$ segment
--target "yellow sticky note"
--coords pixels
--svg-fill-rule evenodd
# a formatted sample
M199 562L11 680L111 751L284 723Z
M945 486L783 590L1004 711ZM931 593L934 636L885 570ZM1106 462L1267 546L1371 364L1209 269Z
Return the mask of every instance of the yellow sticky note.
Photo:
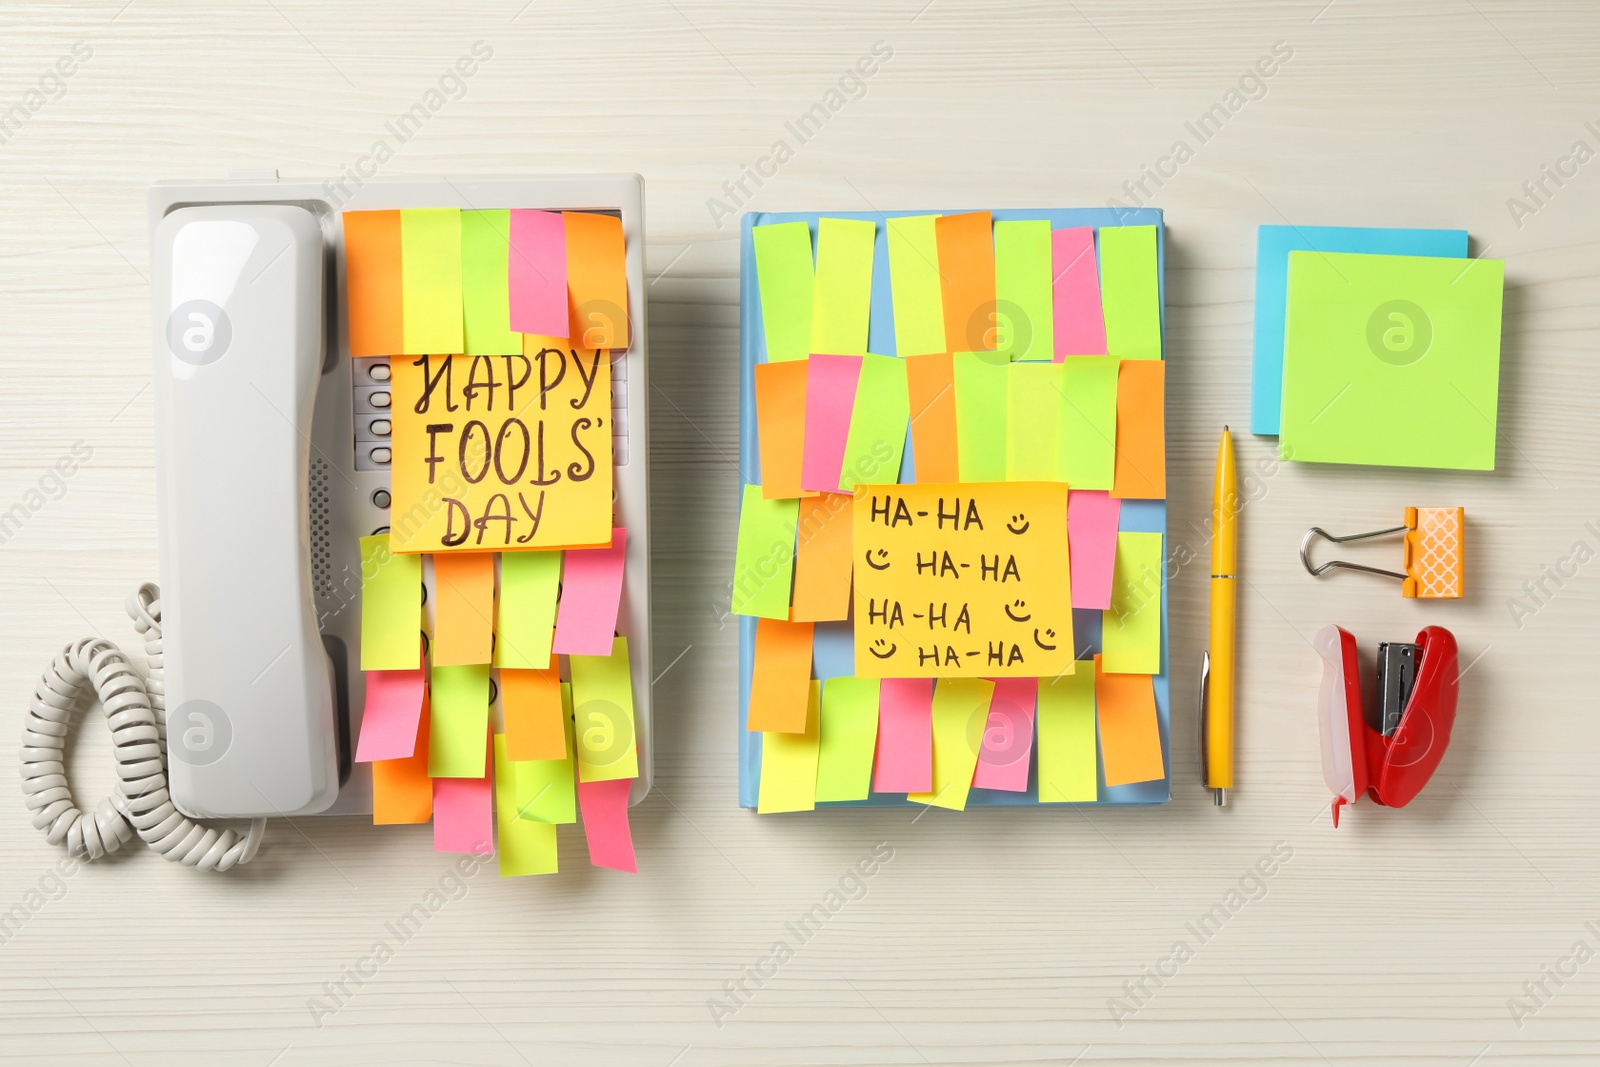
M1037 677L1073 669L1073 639L1066 511L1068 486L1058 482L959 483L859 487L853 502L855 671L861 677Z
M550 660L563 554L554 550L504 552L500 556L500 586L495 628L494 666L539 670L548 669Z
M1094 803L1097 799L1095 672L1092 661L1079 661L1073 673L1054 677L1041 678L1038 690L1037 723L1038 798L1041 803Z
M558 868L555 824L519 819L515 780L515 764L506 758L504 734L495 734L494 739L494 787L497 823L497 850L500 877L556 873Z
M388 534L360 537L362 587L361 594L361 670L416 670L421 660L421 632L422 568L420 556L395 554L390 550Z
M402 270L402 335L405 354L464 352L462 285L461 210L454 208L403 209L401 215Z
M1104 671L1111 673L1160 674L1162 565L1162 536L1159 532L1118 532L1114 564L1111 608L1103 612L1102 643Z
M461 277L463 316L464 351L468 354L521 354L522 336L510 328L508 273L510 223L508 210L476 210L461 212Z
M995 266L997 349L1013 360L1050 361L1054 355L1054 320L1051 223L1047 220L995 221L993 229Z
M571 690L570 683L561 683L560 690L568 755L565 759L517 761L511 763L515 776L515 817L520 820L530 820L554 824L568 824L576 822L576 782L574 762L570 754L574 747Z
M490 700L489 664L454 666L433 666L430 672L430 697L429 776L436 778L480 778L484 776Z
M815 798L816 802L864 800L869 796L878 724L879 679L844 676L822 681Z
M934 774L932 792L908 794L908 801L964 811L975 770L994 690L994 682L979 678L943 679L936 681L932 705Z
M902 358L911 355L940 354L946 352L935 220L937 215L893 217L887 220L887 238L896 346L896 354Z
M1128 359L1162 359L1161 301L1156 226L1101 227L1098 231L1099 261L1107 352L1112 356Z
M876 227L873 221L821 218L818 225L815 283L811 319L811 354L864 355L868 341L873 257Z
M782 733L768 732L762 734L762 763L759 784L757 809L759 813L810 810L815 808L818 767L821 683L813 680L811 687L805 733Z
M1059 471L1058 441L1066 365L1047 362L1019 362L1009 366L1008 395L1005 425L1007 438L1006 479L1013 481L1061 481Z
M1000 481L1006 478L1007 436L1006 418L1009 360L1004 354L992 352L956 352L952 357L960 480L964 482Z
M579 781L586 782L634 778L638 776L638 768L631 672L627 638L619 635L615 640L611 656L568 656L574 714L574 738L578 761Z
M1058 444L1058 476L1076 489L1111 489L1114 481L1119 360L1115 357L1073 356L1064 359Z

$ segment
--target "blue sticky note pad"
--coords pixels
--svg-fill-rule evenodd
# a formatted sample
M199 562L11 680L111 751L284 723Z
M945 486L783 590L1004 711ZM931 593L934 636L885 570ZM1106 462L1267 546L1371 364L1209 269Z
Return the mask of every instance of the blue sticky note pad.
M1280 425L1289 252L1307 251L1458 258L1467 256L1469 234L1464 230L1411 229L1262 225L1258 231L1251 431L1256 434L1279 435Z

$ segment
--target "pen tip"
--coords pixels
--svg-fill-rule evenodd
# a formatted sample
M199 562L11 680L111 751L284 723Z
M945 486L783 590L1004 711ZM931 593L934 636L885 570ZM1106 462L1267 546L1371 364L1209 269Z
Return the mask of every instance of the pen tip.
M1229 427L1226 423L1224 426L1224 432L1229 432Z

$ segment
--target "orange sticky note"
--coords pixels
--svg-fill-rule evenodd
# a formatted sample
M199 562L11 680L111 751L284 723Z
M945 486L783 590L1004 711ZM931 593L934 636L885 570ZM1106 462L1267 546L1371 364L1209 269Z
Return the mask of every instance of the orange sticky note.
M343 212L346 277L346 311L351 355L355 357L396 355L403 351L401 248L401 224L399 210Z
M427 823L432 817L432 784L428 773L429 761L430 708L426 695L423 702L416 745L412 756L398 759L375 761L371 763L373 798L373 821L374 825Z
M1165 496L1164 390L1164 361L1156 359L1144 360L1125 359L1121 361L1118 374L1116 449L1112 498L1161 499Z
M1095 655L1095 691L1102 762L1108 787L1163 778L1164 766L1154 694L1152 675L1106 674L1101 669L1101 656Z
M815 500L800 504L795 573L790 621L803 622L845 620L849 613L852 569L852 496L847 494L822 494Z
M583 348L624 349L629 348L629 326L624 234L620 217L582 212L564 212L563 216L566 242L569 315L569 337L572 344Z
M935 226L944 320L946 348L950 351L992 351L996 349L995 314L996 292L994 247L990 212L938 216Z
M959 463L953 361L950 353L907 356L906 363L915 474L918 481L928 483L948 483L959 481Z
M548 669L539 670L502 668L499 673L501 704L505 730L506 758L511 761L560 760L569 757L557 659L553 654Z
M757 624L747 729L756 732L804 733L807 727L807 711L813 647L813 623L759 618Z
M494 585L494 559L492 553L447 553L433 555L435 604L432 661L435 666L449 666L487 664L491 662Z
M800 481L803 452L808 360L799 359L761 364L754 366L754 384L763 498L773 499L817 496L816 492L801 489Z

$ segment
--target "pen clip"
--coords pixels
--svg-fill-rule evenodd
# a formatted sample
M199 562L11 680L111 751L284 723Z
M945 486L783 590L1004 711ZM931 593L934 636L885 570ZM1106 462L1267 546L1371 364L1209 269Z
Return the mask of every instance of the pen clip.
M1203 785L1209 788L1209 681L1210 666L1209 651L1203 652L1200 674L1200 697L1199 701L1200 719L1200 751L1202 779Z

